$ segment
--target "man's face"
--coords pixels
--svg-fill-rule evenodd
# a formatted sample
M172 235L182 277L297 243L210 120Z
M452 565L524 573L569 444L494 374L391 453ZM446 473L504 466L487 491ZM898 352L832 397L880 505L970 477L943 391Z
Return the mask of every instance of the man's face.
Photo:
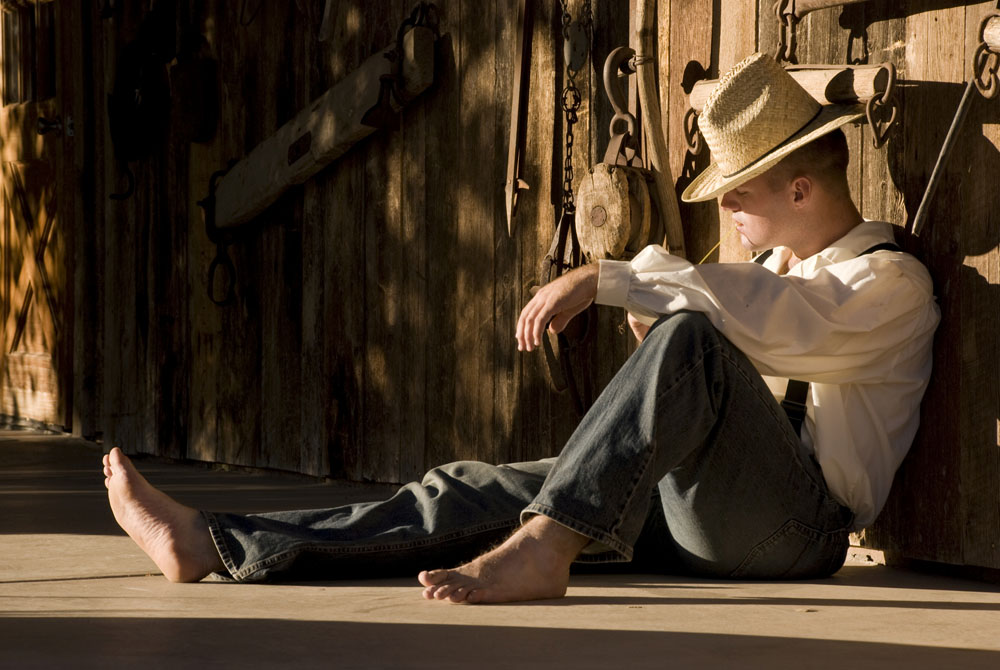
M787 188L775 188L766 175L760 175L725 193L720 200L720 206L732 213L732 219L744 248L751 251L761 251L781 245L789 245L792 241L789 237L789 205L788 200L791 196Z

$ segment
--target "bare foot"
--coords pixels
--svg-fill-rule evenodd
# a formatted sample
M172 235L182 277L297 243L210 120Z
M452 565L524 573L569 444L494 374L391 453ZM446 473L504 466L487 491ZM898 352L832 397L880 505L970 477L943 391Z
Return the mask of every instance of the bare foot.
M212 540L207 524L198 511L179 503L149 484L118 447L103 457L105 484L109 492L109 501L116 521L167 577L171 582L196 582L216 570L223 570L224 566Z
M589 540L544 516L535 516L499 547L456 569L424 571L417 576L425 588L422 595L427 599L474 603L499 603L564 597L568 585L570 565Z

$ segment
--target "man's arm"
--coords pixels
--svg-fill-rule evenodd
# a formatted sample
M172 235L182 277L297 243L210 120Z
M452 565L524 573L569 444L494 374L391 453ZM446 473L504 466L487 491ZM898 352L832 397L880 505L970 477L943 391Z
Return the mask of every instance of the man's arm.
M543 332L547 325L551 332L558 333L562 331L570 320L585 309L592 303L597 292L599 269L597 264L589 264L576 269L543 286L525 306L520 313L516 329L516 336L519 351L531 351L541 344Z

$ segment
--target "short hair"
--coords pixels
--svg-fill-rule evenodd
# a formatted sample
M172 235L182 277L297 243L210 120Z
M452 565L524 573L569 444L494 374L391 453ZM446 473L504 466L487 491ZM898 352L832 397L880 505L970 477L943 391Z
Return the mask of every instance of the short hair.
M800 176L808 176L816 178L829 185L847 186L847 171L850 155L845 134L839 128L834 131L820 137L792 152L767 172L769 184L775 189Z

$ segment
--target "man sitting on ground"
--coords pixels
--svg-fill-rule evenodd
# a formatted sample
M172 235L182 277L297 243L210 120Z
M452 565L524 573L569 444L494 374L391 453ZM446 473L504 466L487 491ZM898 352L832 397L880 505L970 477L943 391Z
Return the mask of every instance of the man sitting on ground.
M695 266L653 245L629 262L607 261L580 268L543 287L523 309L515 331L519 350L538 347L547 327L557 332L592 302L627 307L643 341L588 412L557 459L508 465L462 462L436 468L386 501L329 509L242 515L202 512L183 506L149 485L117 447L104 457L105 481L116 520L172 581L197 581L216 571L239 581L397 575L418 570L425 598L458 602L502 602L563 596L573 561L634 562L634 568L724 578L815 578L832 574L844 563L848 533L871 522L884 503L895 471L913 440L930 369L932 336L939 317L927 271L915 258L894 248L892 225L864 220L851 200L846 175L848 152L841 126L863 116L858 106L820 106L772 58L756 53L722 77L699 120L714 161L683 193L688 201L720 197L746 249L770 252L762 262ZM787 392L789 379L800 380L801 391ZM426 569L465 562L455 569Z

